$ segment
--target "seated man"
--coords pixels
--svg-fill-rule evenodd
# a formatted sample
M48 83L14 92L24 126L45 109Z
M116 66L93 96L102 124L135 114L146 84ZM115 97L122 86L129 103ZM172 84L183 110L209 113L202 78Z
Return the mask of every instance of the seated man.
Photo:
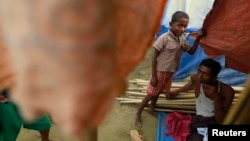
M0 120L0 141L16 141L16 139L22 126L25 128L39 131L41 136L41 141L56 141L54 140L50 140L49 137L49 132L51 127L51 123L48 117L46 116L42 117L34 122L32 123L25 123L22 119L19 113L17 108L8 98L8 89L6 89L2 91L0 95L0 115L1 113Z
M190 123L191 134L187 138L188 141L203 141L203 136L197 133L197 127L206 127L210 124L221 124L230 108L231 105L234 98L235 93L234 89L230 86L217 80L217 76L221 69L221 65L217 62L211 59L204 59L199 66L197 74L191 76L191 80L187 84L180 88L170 91L169 95L167 95L167 98L173 98L181 92L190 90L194 90L195 95L196 109L196 115L192 116L191 125Z

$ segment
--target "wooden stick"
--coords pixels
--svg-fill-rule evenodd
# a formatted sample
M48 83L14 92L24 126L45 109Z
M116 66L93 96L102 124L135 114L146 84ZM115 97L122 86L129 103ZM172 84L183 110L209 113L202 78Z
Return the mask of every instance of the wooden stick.
M195 99L191 98L193 99L158 99L157 102L164 102L168 103L177 102L184 102L182 103L189 102L195 102ZM125 101L123 100L130 101L128 100L133 101L140 101L143 99L139 98L131 98L127 97L129 98L119 97L115 99L117 100L121 100Z
M195 111L191 110L185 110L171 109L167 109L155 108L156 111L169 112L177 111L185 113L195 113ZM148 110L148 107L143 108L147 110Z
M196 109L195 105L190 106L192 105L166 105L156 104L156 107L166 108L170 108L181 109L191 110L195 110Z
M169 104L174 105L195 105L195 103L193 102L171 102L167 103L163 102L158 102L155 104L167 104L171 105ZM128 103L126 104L130 103L139 104L141 103L141 100L135 100L131 101L133 100L130 100L126 101L118 101L121 103Z

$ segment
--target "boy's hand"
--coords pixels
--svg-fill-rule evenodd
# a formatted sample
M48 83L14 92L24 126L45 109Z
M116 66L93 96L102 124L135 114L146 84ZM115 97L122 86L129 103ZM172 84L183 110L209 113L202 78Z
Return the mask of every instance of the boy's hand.
M199 29L198 32L198 37L203 37L207 35L205 34L207 34L205 30L201 29Z
M156 86L158 82L156 77L152 77L150 81L150 83L153 87L157 87Z

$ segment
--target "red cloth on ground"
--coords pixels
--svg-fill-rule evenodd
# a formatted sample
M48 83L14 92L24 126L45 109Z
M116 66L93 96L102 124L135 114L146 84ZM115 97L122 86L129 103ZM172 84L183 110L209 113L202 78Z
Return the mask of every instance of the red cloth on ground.
M189 125L191 122L191 115L189 114L186 115L180 112L175 111L169 114L168 115L166 121L166 126L167 126L169 130L164 133L166 135L171 135L172 137L175 141L186 141L186 137L189 135L190 135Z

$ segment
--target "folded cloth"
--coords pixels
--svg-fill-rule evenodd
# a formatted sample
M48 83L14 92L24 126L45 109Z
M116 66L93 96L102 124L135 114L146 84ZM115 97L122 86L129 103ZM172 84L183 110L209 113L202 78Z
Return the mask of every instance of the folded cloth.
M166 126L170 129L163 134L168 135L170 135L176 141L186 141L186 137L189 135L190 135L189 125L191 122L191 115L189 114L185 114L181 112L179 112L175 111L167 115Z

